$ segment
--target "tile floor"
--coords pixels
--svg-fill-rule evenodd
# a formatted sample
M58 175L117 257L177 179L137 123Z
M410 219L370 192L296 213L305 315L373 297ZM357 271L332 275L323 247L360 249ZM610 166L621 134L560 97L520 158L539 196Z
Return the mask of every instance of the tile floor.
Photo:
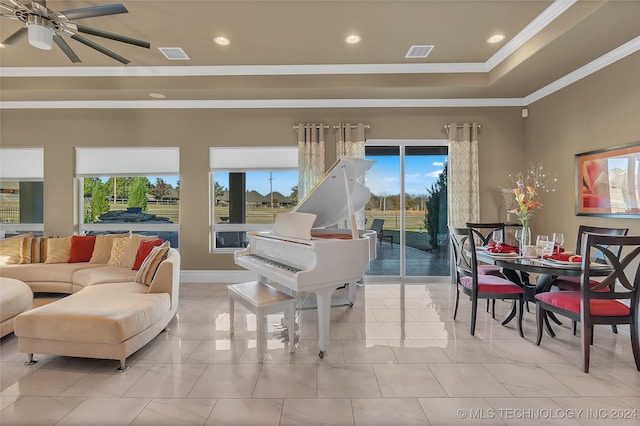
M534 346L535 314L525 315L525 339L520 338L512 323L505 328L483 311L479 314L476 337L469 336L469 300L462 299L458 320L452 321L454 288L447 284L408 285L386 284L367 285L358 289L358 300L353 307L335 307L332 311L331 345L325 359L318 359L316 310L301 311L295 354L289 356L285 335L276 329L280 316L270 316L268 351L263 365L256 362L255 321L253 315L236 304L236 334L230 337L228 306L225 286L217 284L182 284L179 315L169 329L128 359L129 371L116 373L117 362L41 355L37 364L28 368L12 334L0 341L0 425L414 425L485 424L640 425L640 373L635 370L628 336L612 334L609 328L597 328L590 374L581 373L579 338L572 335L568 327L555 327L559 338L544 336L541 347ZM498 314L503 315L510 306L501 301Z

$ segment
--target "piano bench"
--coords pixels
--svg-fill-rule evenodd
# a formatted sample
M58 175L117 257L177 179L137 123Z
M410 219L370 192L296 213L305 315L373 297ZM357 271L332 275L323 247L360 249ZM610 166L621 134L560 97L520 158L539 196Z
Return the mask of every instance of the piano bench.
M266 339L265 330L266 328L265 315L284 312L289 336L289 348L291 353L294 352L295 310L296 298L278 290L267 284L257 281L250 281L250 282L228 285L230 317L230 333L233 334L235 330L234 323L234 302L237 301L256 315L257 345L257 354L259 362L263 361L264 344Z

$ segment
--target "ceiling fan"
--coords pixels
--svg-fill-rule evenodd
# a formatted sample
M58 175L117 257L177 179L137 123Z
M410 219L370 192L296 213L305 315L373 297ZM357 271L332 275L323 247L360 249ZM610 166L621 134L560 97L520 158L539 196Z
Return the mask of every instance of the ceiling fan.
M10 13L0 13L0 16L22 21L25 25L2 42L5 45L12 45L28 35L28 40L31 45L39 49L48 50L52 49L52 42L55 42L58 46L73 63L82 62L62 36L67 36L124 64L129 64L129 60L83 36L78 33L87 34L105 38L146 48L150 48L151 43L74 23L72 20L126 13L129 11L121 4L113 4L82 8L56 12L47 8L46 0L32 0L30 8L18 0L7 0L10 5L0 3L0 8Z

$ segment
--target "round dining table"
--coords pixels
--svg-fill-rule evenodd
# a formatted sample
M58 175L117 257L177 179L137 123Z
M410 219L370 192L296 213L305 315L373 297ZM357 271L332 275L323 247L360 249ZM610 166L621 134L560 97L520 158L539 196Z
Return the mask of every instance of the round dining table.
M492 254L486 251L477 251L477 259L482 262L496 265L502 268L506 277L517 284L522 286L524 290L524 298L525 302L536 302L535 295L542 292L550 291L554 280L559 276L581 276L581 262L565 263L555 262L538 258L528 258L520 256L511 256L496 254ZM590 272L590 276L607 276L612 270L606 265L593 267ZM530 284L520 279L520 275L516 274L514 271L538 274L535 284ZM517 315L514 307L502 323L506 324ZM550 325L547 321L546 324L547 331L552 337L556 337ZM561 323L555 316L551 316L552 320L560 325Z

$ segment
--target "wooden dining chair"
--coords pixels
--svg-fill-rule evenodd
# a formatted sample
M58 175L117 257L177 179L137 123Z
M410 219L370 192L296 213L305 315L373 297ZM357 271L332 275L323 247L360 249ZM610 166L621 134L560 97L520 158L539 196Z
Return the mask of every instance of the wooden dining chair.
M629 324L632 349L637 370L640 371L640 348L638 338L638 311L640 279L640 236L616 236L586 233L583 239L580 287L579 291L553 291L536 294L537 346L541 343L544 317L550 312L567 317L581 324L583 363L583 372L589 373L590 347L593 343L594 325L599 324L617 325L622 324ZM591 270L596 267L590 261L599 254L611 268L611 273L596 285L591 284Z
M466 227L471 229L476 246L485 246L492 242L493 231L502 231L503 240L505 236L505 224L497 222L483 223L475 223L467 222ZM480 264L478 267L478 274L483 275L494 275L500 277L505 278L501 271L501 268L495 265L485 264ZM495 306L496 300L487 299L486 311L489 312L491 307L492 316L495 320Z
M586 233L592 233L606 235L614 235L623 236L627 235L629 228L616 228L579 225L576 247L576 254L580 256L583 238ZM578 291L580 287L580 277L576 276L558 276L551 284L561 290L570 291ZM618 256L620 253L620 247L612 249ZM599 285L599 281L591 280L591 286ZM575 320L573 323L573 333L576 334L577 329ZM612 331L617 334L617 327L612 324Z
M460 290L471 299L471 319L470 334L474 336L477 316L477 305L479 299L511 299L517 301L518 328L520 336L524 337L522 328L523 288L504 278L492 275L480 275L477 268L476 245L471 228L457 228L449 227L451 244L453 252L453 258L455 265L456 295L453 319L457 317L460 295Z

